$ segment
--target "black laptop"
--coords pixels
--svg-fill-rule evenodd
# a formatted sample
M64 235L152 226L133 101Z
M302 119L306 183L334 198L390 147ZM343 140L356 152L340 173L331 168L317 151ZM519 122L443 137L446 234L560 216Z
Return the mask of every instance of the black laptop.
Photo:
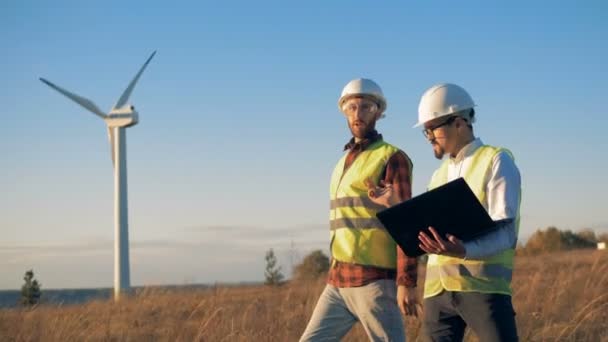
M441 186L377 213L378 218L398 245L403 249L404 253L411 257L416 257L425 253L419 246L418 234L422 230L432 236L428 229L429 225L433 227L444 237L449 233L464 241L472 239L493 229L496 225L463 178L459 178Z

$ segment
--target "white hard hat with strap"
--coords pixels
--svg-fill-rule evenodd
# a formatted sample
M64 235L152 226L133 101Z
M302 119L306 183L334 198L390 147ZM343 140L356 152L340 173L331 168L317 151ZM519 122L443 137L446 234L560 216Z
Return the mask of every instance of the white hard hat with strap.
M351 81L344 87L338 102L338 106L341 111L343 111L343 104L349 99L353 97L366 97L370 98L377 103L380 113L383 113L387 107L387 103L380 86L371 79L359 78Z
M473 109L475 105L470 95L461 87L454 84L445 83L435 85L427 90L422 96L419 104L418 113L418 122L414 127L420 126L429 121L445 116L462 113L468 113L466 109ZM474 117L467 117L471 123L474 122Z

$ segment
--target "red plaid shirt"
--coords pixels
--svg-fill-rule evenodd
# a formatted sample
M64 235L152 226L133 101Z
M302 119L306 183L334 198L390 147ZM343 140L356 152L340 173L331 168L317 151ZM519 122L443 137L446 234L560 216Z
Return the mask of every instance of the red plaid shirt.
M417 259L406 256L398 245L397 247L397 270L379 268L372 266L347 263L334 260L333 259L329 270L327 283L336 287L354 287L363 286L377 280L384 279L396 279L397 285L404 285L407 287L416 287L417 279ZM399 193L402 200L408 200L411 196L411 174L412 164L409 158L403 151L399 151L390 158L383 173L383 178L387 184L392 184L396 191ZM350 166L357 156L371 144L383 138L375 130L369 134L367 138L355 144L354 138L345 146L345 150L349 150L345 163L345 170Z

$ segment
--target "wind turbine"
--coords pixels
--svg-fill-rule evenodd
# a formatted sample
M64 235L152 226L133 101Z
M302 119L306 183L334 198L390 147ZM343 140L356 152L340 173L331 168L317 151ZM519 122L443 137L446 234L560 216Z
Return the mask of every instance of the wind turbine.
M111 149L111 153L114 169L114 212L115 238L114 249L115 253L114 262L114 297L117 301L122 293L130 288L130 273L128 227L127 184L126 139L126 128L136 125L138 121L138 113L133 105L128 102L130 96L141 75L156 53L155 50L140 69L108 114L105 114L90 100L70 92L50 82L43 78L39 78L42 82L79 104L104 120L107 126Z

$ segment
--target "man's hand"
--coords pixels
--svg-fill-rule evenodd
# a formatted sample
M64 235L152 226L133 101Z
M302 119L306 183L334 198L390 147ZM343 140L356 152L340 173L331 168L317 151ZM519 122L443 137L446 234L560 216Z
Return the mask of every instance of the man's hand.
M466 255L466 250L461 240L450 234L447 234L447 240L443 239L437 231L432 227L428 227L433 237L430 237L425 233L421 231L418 236L420 242L419 247L424 251L431 254L445 255L453 257L464 258Z
M402 314L408 316L414 316L416 317L421 316L421 306L418 301L415 288L408 288L402 284L397 287L397 300L399 308Z
M366 187L367 186L369 198L375 203L386 207L390 207L400 202L399 194L393 189L392 184L386 184L382 179L378 187L372 180L368 178L365 182Z

